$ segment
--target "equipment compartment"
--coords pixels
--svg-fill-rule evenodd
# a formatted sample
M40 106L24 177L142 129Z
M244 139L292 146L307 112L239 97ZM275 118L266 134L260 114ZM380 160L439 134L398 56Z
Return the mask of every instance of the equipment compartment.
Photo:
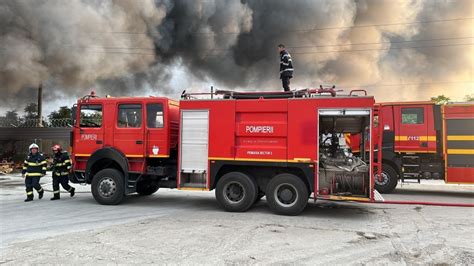
M319 151L318 192L320 196L341 196L363 198L370 198L370 173L371 163L369 150L366 151L371 143L369 139L371 126L370 119L371 117L370 110L359 110L334 109L330 110L319 110L319 123L318 127ZM361 138L359 157L352 154L349 141L349 134L360 134Z

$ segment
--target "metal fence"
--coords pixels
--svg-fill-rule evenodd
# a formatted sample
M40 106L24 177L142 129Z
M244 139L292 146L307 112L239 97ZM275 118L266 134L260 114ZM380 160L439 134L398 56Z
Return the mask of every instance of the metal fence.
M38 119L26 119L23 118L15 120L4 119L0 119L0 128L33 128L37 127L58 128L68 128L72 127L72 119L68 118L54 119L44 120L42 121Z
M68 140L69 142L70 134L72 128L64 127L28 127L30 128L24 127L9 127L7 128L0 128L0 140L26 140L33 141L41 139L50 139L54 140L59 139Z

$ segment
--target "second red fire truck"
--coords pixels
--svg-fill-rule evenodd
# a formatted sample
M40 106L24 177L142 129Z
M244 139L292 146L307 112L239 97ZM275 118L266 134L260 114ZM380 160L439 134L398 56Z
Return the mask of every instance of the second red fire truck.
M447 183L464 184L474 184L474 103L452 103L445 105L438 105L433 102L420 102L396 102L376 104L375 110L382 115L377 118L383 130L382 144L383 150L383 171L380 177L375 177L375 187L379 192L386 193L393 192L399 179L403 182L410 181L420 182L420 179L441 179ZM356 155L360 149L360 135L352 135L349 140L353 151Z
M290 92L268 92L242 93L227 91L220 91L211 94L211 99L200 99L198 94L183 94L180 102L161 97L101 98L91 94L79 100L74 108L75 119L71 142L74 167L72 181L90 184L93 196L100 204L119 204L127 194L150 195L162 187L184 190L215 190L216 199L226 211L245 211L265 195L270 208L276 213L288 215L298 215L307 205L309 197L341 200L372 201L374 197L374 144L369 136L373 135L374 98L369 96L344 95L336 96L333 89L306 90ZM361 134L362 150L357 157L340 140L344 134Z

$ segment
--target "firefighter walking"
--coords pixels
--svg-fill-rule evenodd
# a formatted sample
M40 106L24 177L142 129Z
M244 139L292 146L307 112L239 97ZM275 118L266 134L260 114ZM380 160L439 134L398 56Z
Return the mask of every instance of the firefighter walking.
M54 156L52 167L53 167L52 177L53 181L53 198L50 200L60 200L60 189L59 185L61 185L65 190L69 192L71 197L73 197L75 193L75 188L68 184L68 178L69 172L72 166L71 161L69 154L65 151L63 152L60 145L53 145L52 149Z
M291 56L283 44L278 44L278 48L280 55L280 78L282 81L282 86L284 89L284 91L290 91L290 79L293 78L293 74L294 70Z
M27 197L24 202L32 201L34 197L33 192L33 188L37 190L40 200L43 196L44 190L39 183L40 178L46 174L46 169L47 165L45 157L39 152L39 146L34 143L29 146L29 153L27 157L24 162L22 173L22 175L25 179L25 184Z

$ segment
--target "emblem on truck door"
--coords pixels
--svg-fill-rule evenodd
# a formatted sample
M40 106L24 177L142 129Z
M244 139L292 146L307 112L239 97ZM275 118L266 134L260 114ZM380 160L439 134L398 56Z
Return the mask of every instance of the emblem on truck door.
M157 155L159 151L159 147L155 145L152 147L152 151L154 155Z

